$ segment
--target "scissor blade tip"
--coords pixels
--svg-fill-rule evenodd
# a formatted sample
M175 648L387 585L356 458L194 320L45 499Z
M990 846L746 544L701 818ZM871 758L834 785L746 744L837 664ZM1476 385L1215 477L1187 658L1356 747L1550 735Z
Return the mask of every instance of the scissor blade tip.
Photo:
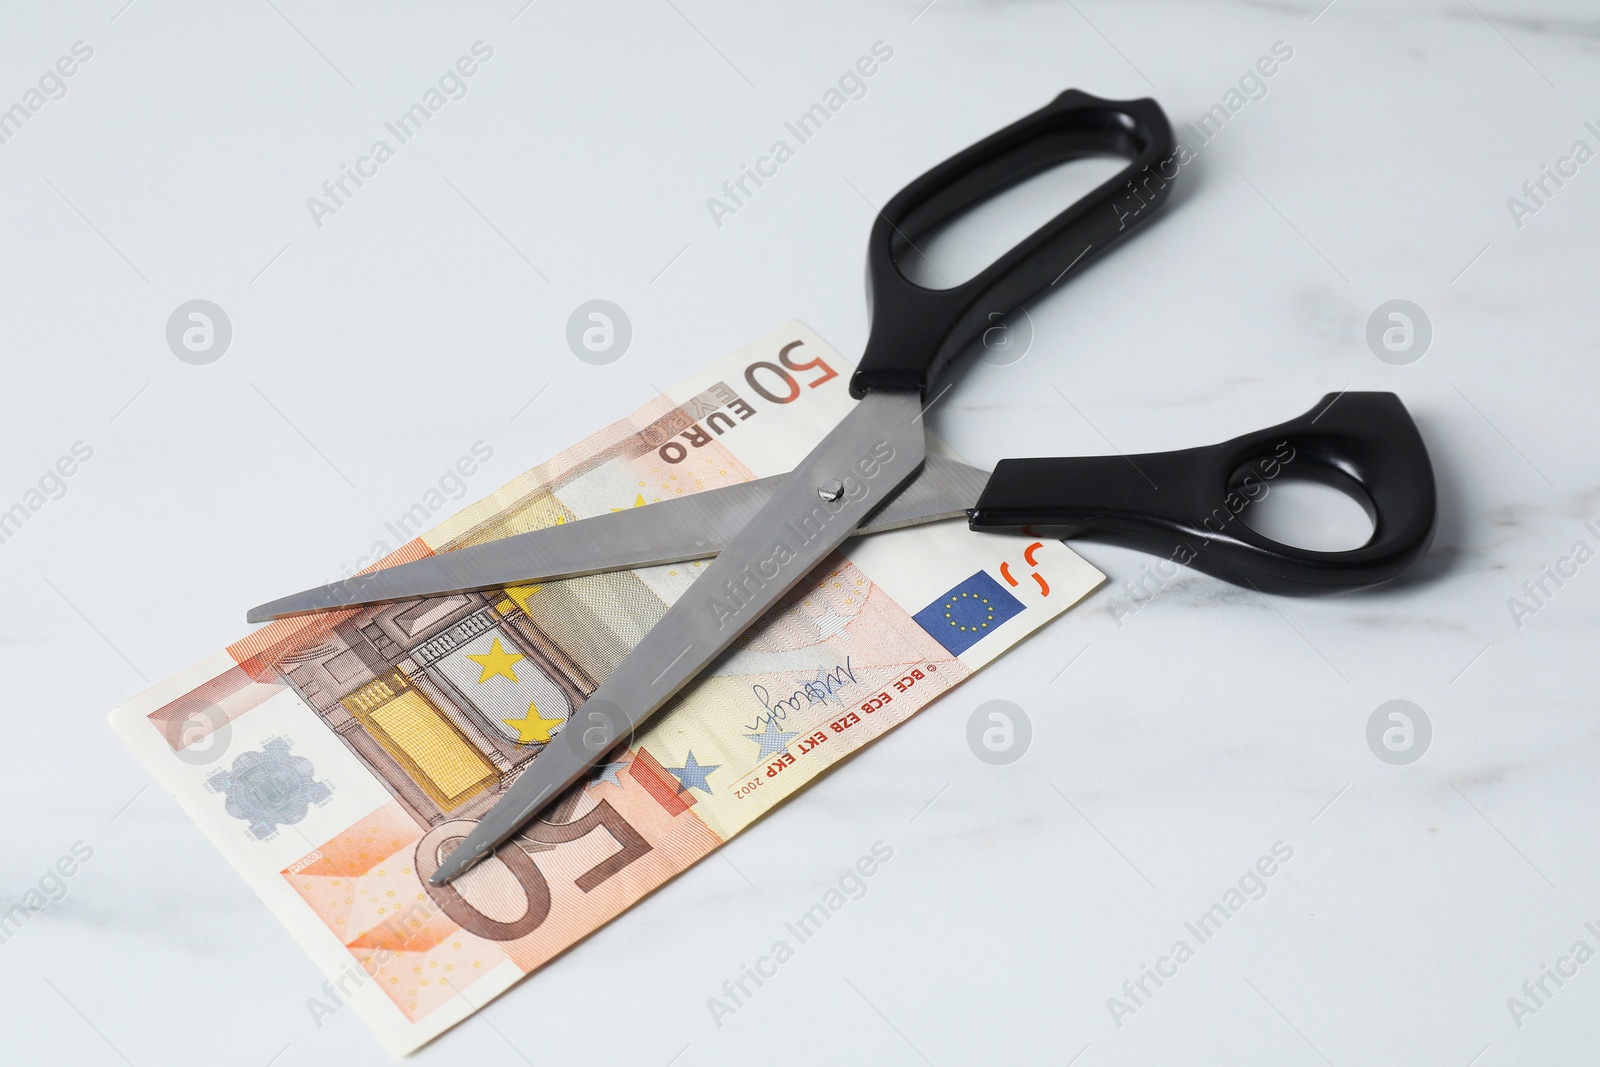
M306 609L293 603L292 598L275 600L258 605L249 609L246 616L247 622L252 623L270 622L287 616L305 611Z
M317 603L311 600L304 594L300 594L260 604L248 610L246 616L247 623L258 623L269 622L292 616L312 613L328 609L329 605Z
M455 862L448 859L427 879L432 886L439 887L446 885L472 865L466 862Z

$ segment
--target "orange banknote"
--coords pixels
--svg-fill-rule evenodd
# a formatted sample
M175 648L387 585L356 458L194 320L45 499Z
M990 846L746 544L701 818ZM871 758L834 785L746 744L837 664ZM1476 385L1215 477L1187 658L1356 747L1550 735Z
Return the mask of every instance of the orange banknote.
M272 623L116 709L112 725L327 973L339 1007L351 1003L395 1053L430 1040L714 850L823 771L911 716L1093 589L1104 577L1060 542L970 533L957 521L856 538L813 573L628 744L499 852L445 888L426 879L519 774L572 722L575 712L705 566L694 562L323 613ZM794 322L749 345L392 552L378 566L790 470L850 408L847 363L804 325Z

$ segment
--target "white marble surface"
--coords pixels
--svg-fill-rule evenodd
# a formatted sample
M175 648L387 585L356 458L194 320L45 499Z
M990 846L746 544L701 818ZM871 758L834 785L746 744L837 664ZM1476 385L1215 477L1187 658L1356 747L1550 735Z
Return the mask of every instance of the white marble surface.
M7 1063L352 1064L387 1060L352 1012L313 1024L317 971L105 726L110 707L240 635L244 607L339 568L480 437L496 454L470 488L480 494L718 355L794 316L853 353L867 334L860 265L872 208L927 166L1072 86L1111 96L1156 95L1177 124L1199 116L1278 40L1294 55L1189 168L1165 218L1034 310L1035 344L1016 366L972 366L931 422L968 459L1179 448L1277 421L1344 387L1402 393L1431 445L1442 495L1438 539L1416 577L1374 593L1273 601L1188 573L1119 627L1111 610L1141 556L1084 546L1114 582L950 697L418 1056L422 1063L898 1063L1537 1064L1590 1060L1600 1031L1600 962L1588 962L1518 1027L1506 1002L1600 923L1595 674L1600 562L1587 564L1518 629L1506 603L1600 520L1593 260L1600 229L1600 162L1590 162L1519 228L1505 202L1600 122L1600 22L1592 2L1385 2L1177 3L820 2L776 6L686 0L380 5L96 0L0 15L0 104L10 104L79 39L94 55L0 152L0 331L5 347L0 505L9 506L80 439L94 455L0 550L6 754L0 899L16 901L78 840L94 849L66 893L0 947L0 1016ZM304 201L477 39L495 53L456 100L319 229ZM855 902L719 1030L705 1003L877 839L895 856ZM857 99L719 229L704 202L879 39L895 52ZM1032 750L1010 768L981 764L964 743L967 715L990 698L1013 699L1032 716ZM566 316L594 296L626 308L635 340L620 363L592 368L566 352ZM190 367L168 352L163 326L176 305L200 296L226 309L235 337L219 363ZM1397 296L1422 305L1435 328L1427 356L1407 367L1381 363L1363 340L1369 312ZM1434 724L1431 750L1409 767L1380 763L1364 740L1369 714L1396 697L1421 705ZM1184 929L1279 840L1294 857L1204 946ZM1199 947L1120 1027L1106 1002L1181 937Z

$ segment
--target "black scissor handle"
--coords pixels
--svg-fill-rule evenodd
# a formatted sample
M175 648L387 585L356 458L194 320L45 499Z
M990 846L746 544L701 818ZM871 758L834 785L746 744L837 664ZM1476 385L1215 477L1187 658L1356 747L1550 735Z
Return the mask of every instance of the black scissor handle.
M1007 314L1059 280L1069 267L1081 266L1117 242L1165 199L1177 169L1168 164L1175 144L1165 113L1154 100L1111 101L1070 89L1044 107L944 161L910 183L886 204L873 225L868 244L868 297L873 323L866 348L849 386L857 399L872 389L927 392L953 358L992 324L991 313ZM996 194L1066 161L1107 154L1131 160L1121 172L1076 201L970 280L945 290L927 289L908 280L897 265L902 255L930 232Z
M1002 460L968 517L973 530L1053 528L1161 554L1224 580L1274 593L1302 593L1372 584L1396 577L1423 556L1432 541L1436 516L1435 482L1425 444L1409 412L1395 394L1384 392L1329 394L1311 411L1286 423L1211 446L1145 455ZM1249 528L1241 518L1249 506L1270 492L1274 480L1287 474L1323 481L1363 498L1375 525L1372 537L1363 547L1335 553L1300 549L1274 541Z

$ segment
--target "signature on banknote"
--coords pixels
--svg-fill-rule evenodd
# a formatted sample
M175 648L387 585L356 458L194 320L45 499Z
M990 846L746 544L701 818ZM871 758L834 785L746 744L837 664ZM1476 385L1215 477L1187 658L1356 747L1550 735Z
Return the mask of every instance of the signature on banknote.
M753 731L784 721L790 713L797 712L803 707L832 702L843 704L834 694L848 683L855 684L857 680L847 655L845 662L819 672L817 679L808 681L785 697L774 698L765 686L757 684L751 686L752 693L765 711L746 727Z

